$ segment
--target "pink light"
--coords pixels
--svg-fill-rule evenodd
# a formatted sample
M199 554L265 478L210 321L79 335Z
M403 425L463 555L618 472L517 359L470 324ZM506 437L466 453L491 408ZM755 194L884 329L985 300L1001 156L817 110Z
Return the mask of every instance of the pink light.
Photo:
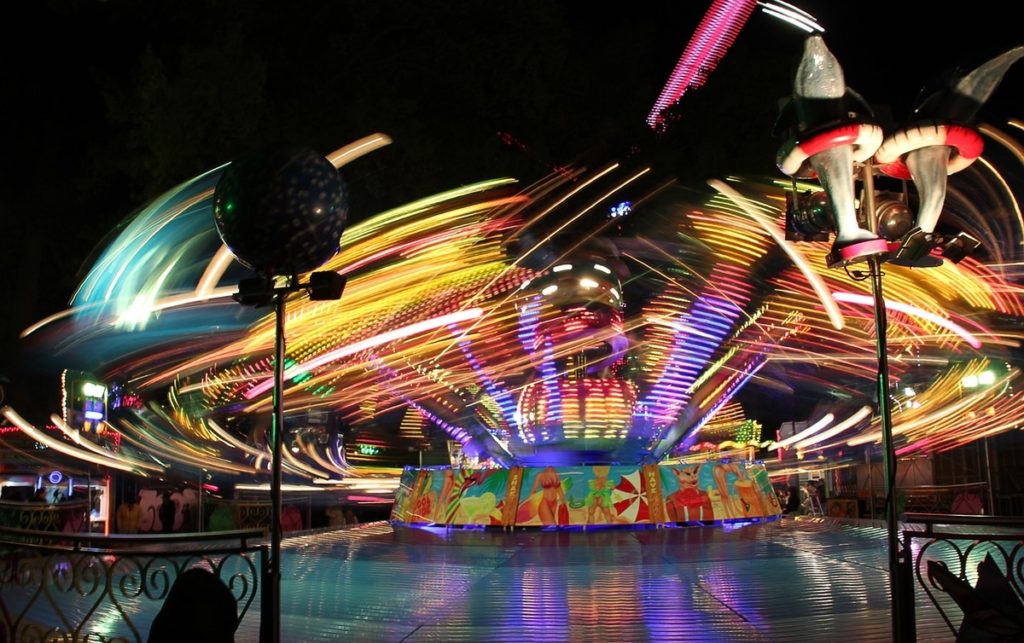
M297 365L285 371L285 378L290 379L300 373L308 371L323 365L383 344L394 341L451 324L476 319L483 314L482 308L471 308L404 326L339 348ZM245 398L250 400L273 388L273 376L255 386L244 394Z
M981 348L982 344L976 337L961 326L949 320L912 305L885 299L885 305L888 310L892 310L920 318L942 327L957 335L975 349ZM833 292L833 297L836 301L869 306L873 306L875 300L870 296L846 292Z
M4 434L8 434L15 433L22 431L22 429L16 426L3 425L5 426L0 426L0 435ZM48 424L43 427L45 430L52 431L59 431L58 427L52 424Z
M922 449L932 442L929 438L923 438L923 439L903 447L895 451L896 456L902 456L913 452L917 450Z
M678 100L689 88L702 86L736 38L757 5L756 0L715 0L698 26L646 120L650 127L655 128L664 124L663 112Z

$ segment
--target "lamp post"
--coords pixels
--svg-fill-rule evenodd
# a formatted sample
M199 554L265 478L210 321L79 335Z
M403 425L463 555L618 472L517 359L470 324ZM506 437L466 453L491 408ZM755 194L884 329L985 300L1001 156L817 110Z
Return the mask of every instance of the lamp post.
M275 308L275 332L273 398L273 416L271 442L272 468L271 497L271 546L268 572L264 577L269 578L268 589L270 595L264 606L263 618L270 617L270 622L261 622L261 641L280 642L281 556L280 552L282 536L282 452L284 421L283 387L284 381L286 300L290 294L304 290L308 292L311 300L318 301L340 300L345 284L345 278L334 272L312 272L309 283L303 283L295 276L290 276L282 286L275 286L271 278L260 278L242 281L234 299L244 305L261 306L272 300Z
M886 306L882 281L882 263L921 268L940 266L944 258L956 264L981 245L979 241L962 232L950 237L934 231L945 202L947 175L965 169L982 154L982 138L971 125L979 108L992 95L1009 66L1024 55L1024 47L1017 47L952 80L947 86L925 97L915 110L910 124L885 137L865 104L847 89L842 69L818 33L808 37L793 86L791 136L778 152L778 168L794 178L794 191L787 203L787 239L799 241L822 241L835 232L835 242L826 260L829 267L847 269L855 279L871 278L876 336L878 410L882 432L886 504L885 509L892 612L892 636L895 641L913 640L915 627L903 601L913 599L902 573L895 490L897 468L890 404ZM902 198L888 198L880 207L874 184L874 171L894 178L913 182L920 198L917 213L913 215ZM823 188L825 200L797 192L795 178L817 178ZM857 216L854 167L862 166L861 217ZM868 275L859 275L848 267L867 263Z
M886 498L885 509L889 573L889 587L892 610L893 640L900 641L905 639L902 619L905 612L901 604L904 594L899 586L900 580L900 553L898 535L898 517L896 509L896 476L897 464L892 432L892 421L889 388L889 375L887 337L887 310L885 304L882 279L882 259L876 254L868 258L874 302L874 314L876 341L878 407L881 426ZM874 179L870 161L864 165L862 173L863 195L862 204L870 231L877 234L878 224L875 209Z
M284 414L285 299L292 293L306 289L313 300L339 300L346 280L335 272L313 272L308 283L302 284L297 275L311 271L321 266L338 252L347 214L347 194L337 170L327 159L309 148L279 147L259 150L231 163L218 181L214 195L214 218L221 239L239 262L263 276L241 281L235 300L244 305L275 307L275 329L273 393L271 512L271 552L264 574L265 584L260 641L277 643L280 639L282 437ZM284 285L277 286L274 277L284 277Z

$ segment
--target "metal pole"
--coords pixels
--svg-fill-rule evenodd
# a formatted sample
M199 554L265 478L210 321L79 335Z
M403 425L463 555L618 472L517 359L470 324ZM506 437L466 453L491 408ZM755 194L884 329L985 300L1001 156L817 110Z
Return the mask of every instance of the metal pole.
M989 447L989 439L987 436L983 441L984 448L986 479L987 483L988 507L988 514L993 516L997 513L995 508L993 482L992 470Z
M280 641L281 572L280 553L282 535L281 526L282 501L281 497L282 473L283 394L284 376L285 332L285 299L288 292L284 291L275 293L276 315L274 386L273 405L272 441L271 532L271 556L270 560L271 578L271 640L275 643Z
M87 473L87 501L85 517L85 532L92 533L92 524L91 516L93 492L92 494L91 471L90 469Z
M199 471L198 498L197 519L196 523L197 527L197 531L201 533L203 530L204 515L203 510L203 494L204 474L205 470L201 469Z
M868 260L872 284L876 337L878 407L881 422L886 501L886 516L892 631L893 641L903 641L903 616L901 594L898 587L900 567L895 483L897 466L892 435L892 424L889 389L889 372L887 350L887 314L882 285L882 262L878 255L872 255ZM864 192L863 198L868 227L877 234L877 220L875 214L874 190L872 169L869 162L864 168L862 175Z
M873 477L873 471L872 460L870 451L870 447L865 449L865 453L868 475L868 480L869 500L868 504L870 519L875 520L875 501Z
M893 445L891 411L889 401L889 372L887 354L887 314L882 290L881 263L876 256L868 259L870 265L874 298L878 369L877 377L879 409L882 429L886 502L885 506L893 629L893 640L901 641L900 620L902 616L900 594L897 588L899 568L898 520L896 508L896 460Z

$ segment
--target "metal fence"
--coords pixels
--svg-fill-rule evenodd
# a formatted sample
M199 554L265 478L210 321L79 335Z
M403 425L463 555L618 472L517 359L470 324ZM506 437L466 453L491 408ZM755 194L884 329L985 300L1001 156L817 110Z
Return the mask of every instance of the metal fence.
M266 544L251 544L250 540L264 537L264 531L237 531L214 534L184 534L168 536L130 535L108 536L0 528L0 641L145 641L151 624L177 578L187 570L198 567L210 571L225 583L237 603L238 623L242 623L257 596L263 601L268 551Z
M53 532L83 532L87 530L90 505L87 500L51 504L32 502L0 501L0 528L4 527Z
M900 607L897 628L903 640L916 640L916 624L923 615L916 612L917 606L937 610L953 638L960 640L1024 640L1024 519L991 517L909 513L905 518L907 526L920 525L923 529L905 529L902 533L902 547L898 585Z

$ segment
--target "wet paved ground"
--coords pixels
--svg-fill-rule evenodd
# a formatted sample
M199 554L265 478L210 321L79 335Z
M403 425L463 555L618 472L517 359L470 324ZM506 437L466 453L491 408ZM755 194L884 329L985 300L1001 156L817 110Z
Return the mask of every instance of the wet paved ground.
M695 527L652 530L609 530L582 532L515 531L509 532L395 528L383 524L286 540L283 555L282 641L631 641L664 640L735 641L885 641L890 639L885 531L881 527L840 524L823 519L787 520L732 529ZM949 630L919 606L918 629L919 640L950 640ZM259 608L255 603L238 631L237 641L256 640Z

